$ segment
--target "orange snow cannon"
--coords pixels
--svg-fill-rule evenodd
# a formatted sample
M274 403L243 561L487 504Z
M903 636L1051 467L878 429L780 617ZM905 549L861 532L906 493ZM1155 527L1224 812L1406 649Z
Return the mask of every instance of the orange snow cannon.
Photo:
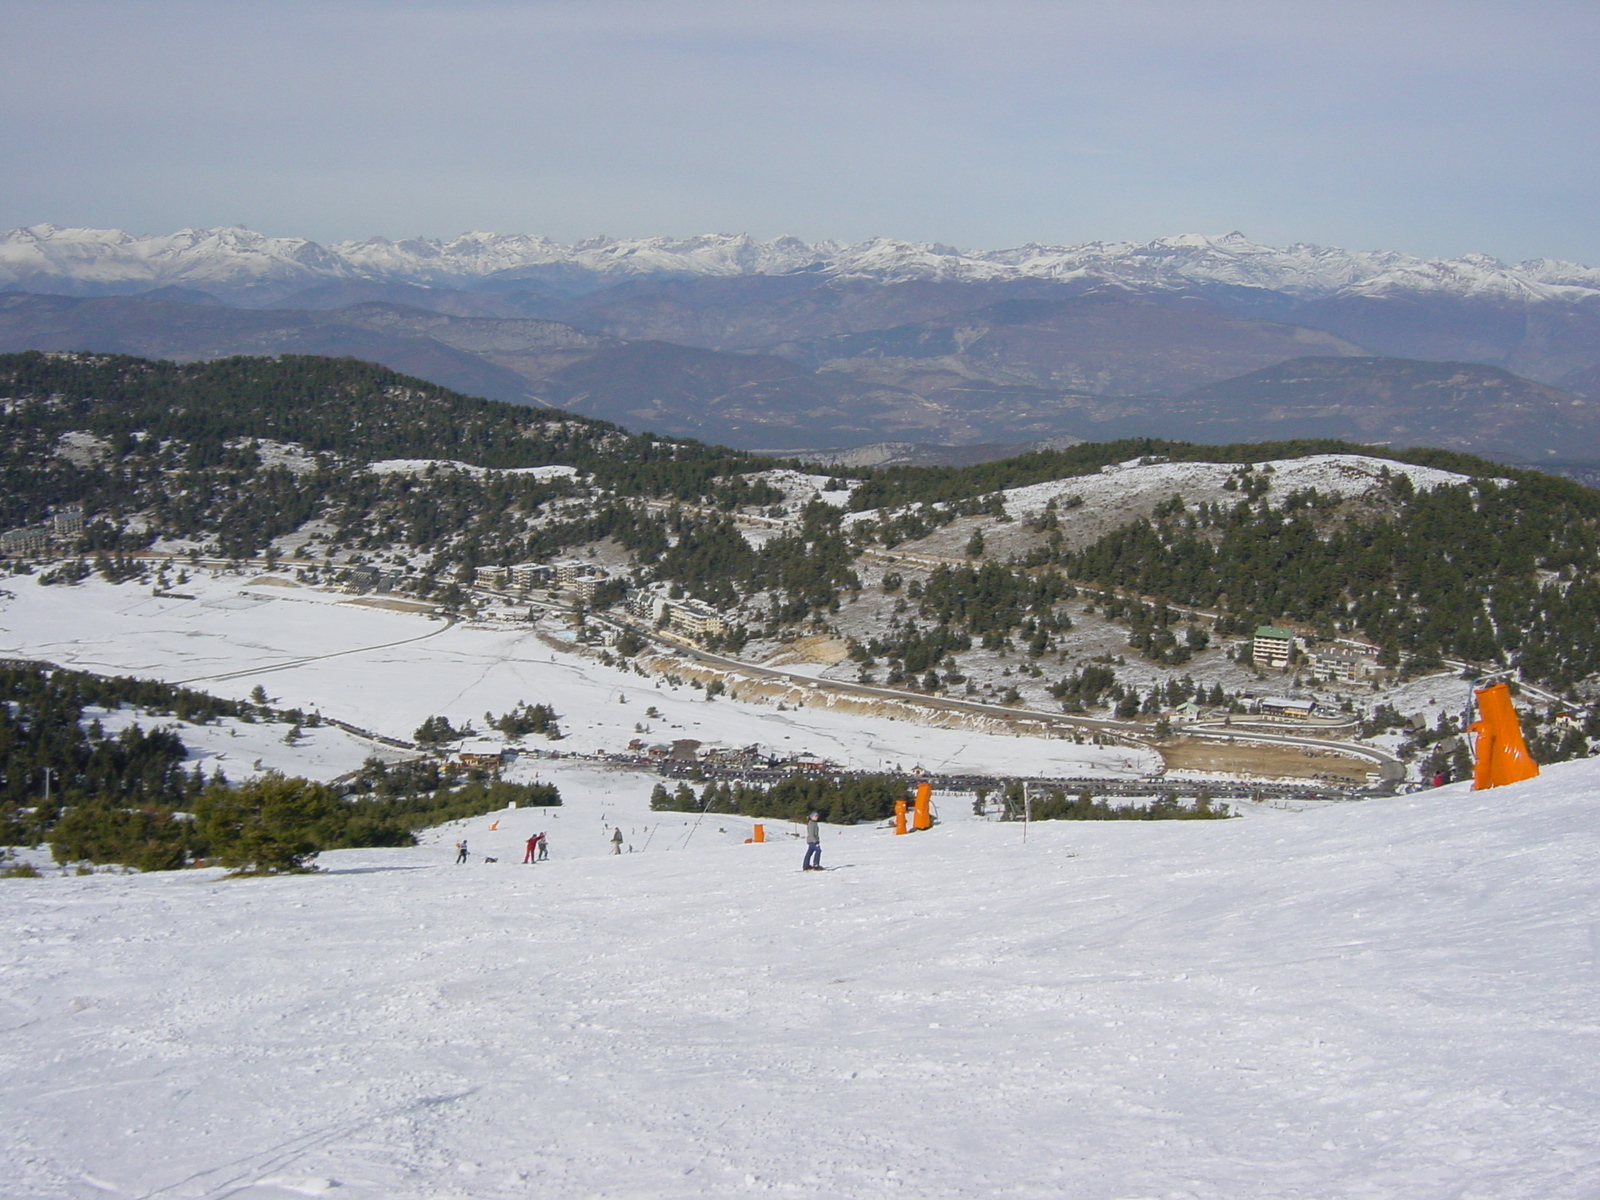
M907 834L907 801L903 798L895 801L894 816L894 829L897 836Z
M751 842L760 844L765 842L765 829L764 824L757 823L752 825L752 835Z
M1538 776L1539 768L1527 749L1507 684L1499 683L1475 692L1479 719L1469 727L1477 735L1475 747L1474 791L1517 782Z
M919 831L931 829L932 825L932 819L930 810L931 792L931 783L924 781L917 783L915 793L913 820L912 824L914 829Z

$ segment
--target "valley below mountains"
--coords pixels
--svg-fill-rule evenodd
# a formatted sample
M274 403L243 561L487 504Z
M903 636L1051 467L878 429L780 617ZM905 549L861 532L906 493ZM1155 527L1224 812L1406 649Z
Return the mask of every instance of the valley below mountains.
M1049 440L1155 436L1214 443L1324 436L1393 447L1429 445L1552 467L1600 459L1600 274L1581 266L1542 261L1511 266L1476 256L1444 262L1315 247L1265 248L1237 235L975 254L883 240L855 247L732 238L603 240L567 249L544 240L478 235L448 243L358 243L328 248L236 230L194 231L164 239L39 226L0 237L0 351L88 350L194 362L238 355L313 354L370 360L472 395L566 410L636 429L788 454L904 442L916 461L965 461Z

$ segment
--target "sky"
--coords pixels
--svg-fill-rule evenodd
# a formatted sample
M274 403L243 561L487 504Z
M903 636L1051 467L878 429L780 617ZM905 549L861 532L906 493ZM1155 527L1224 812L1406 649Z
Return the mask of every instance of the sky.
M323 241L368 237L448 236L471 229L542 234L561 240L716 232L855 241L879 235L979 249L1240 230L1260 242L1599 262L1600 6L1593 3L1174 0L898 0L123 0L0 0L0 228L50 222L149 233L231 224Z

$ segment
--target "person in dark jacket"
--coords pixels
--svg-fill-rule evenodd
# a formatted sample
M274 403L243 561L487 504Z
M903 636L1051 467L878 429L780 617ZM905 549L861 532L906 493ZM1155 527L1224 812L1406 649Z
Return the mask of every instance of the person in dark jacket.
M468 846L466 840L456 843L457 857L455 861L458 865L467 863L468 859Z
M821 862L820 831L820 815L814 811L809 818L806 829L806 836L807 846L803 862L803 870L822 870Z

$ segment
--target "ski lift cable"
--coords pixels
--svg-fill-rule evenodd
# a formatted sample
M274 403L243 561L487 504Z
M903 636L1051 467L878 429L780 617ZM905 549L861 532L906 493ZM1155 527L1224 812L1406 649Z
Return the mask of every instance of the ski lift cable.
M694 833L698 828L708 809L711 798L712 790L708 783L704 796L701 809L696 820L691 826L680 849L686 849L688 844Z

